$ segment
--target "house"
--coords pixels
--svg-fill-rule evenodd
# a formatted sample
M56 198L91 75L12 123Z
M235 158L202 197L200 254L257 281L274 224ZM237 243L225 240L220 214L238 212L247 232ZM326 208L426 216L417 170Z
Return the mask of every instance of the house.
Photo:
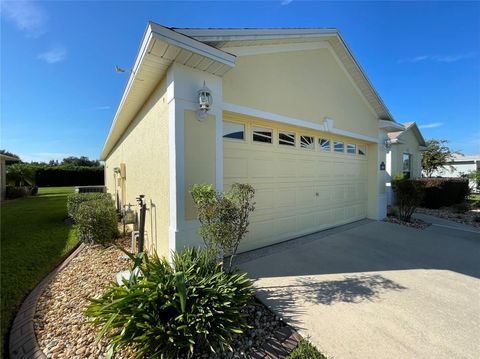
M321 230L367 218L378 220L385 217L387 202L385 180L386 147L389 132L403 131L404 127L395 121L336 29L211 29L169 28L153 23L149 23L101 155L105 163L105 182L108 192L117 197L120 205L135 204L136 196L143 194L147 202L146 230L146 248L165 255L189 245L199 245L201 241L197 234L198 222L189 189L194 183L211 183L219 190L228 189L233 182L250 183L256 190L256 209L251 218L250 231L239 251L250 250Z
M391 186L391 180L396 176L401 175L405 178L416 178L422 176L422 166L421 161L422 157L422 153L426 148L426 143L416 123L414 122L408 122L403 124L404 129L399 131L388 133L390 144L390 150L387 154L386 163L386 175L387 199L389 206L393 201L393 194Z
M19 159L15 157L10 156L3 154L0 153L0 200L4 200L5 199L6 189L6 161L19 161Z
M474 171L480 171L480 155L469 155L455 154L452 162L448 163L446 167L433 173L433 176L448 177L462 177L467 175ZM480 190L480 184L473 182L475 181L470 180L470 188L476 190Z

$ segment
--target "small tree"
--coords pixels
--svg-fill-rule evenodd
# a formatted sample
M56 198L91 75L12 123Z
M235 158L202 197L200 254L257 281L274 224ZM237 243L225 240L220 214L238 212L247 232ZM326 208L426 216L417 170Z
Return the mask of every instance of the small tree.
M424 193L424 184L419 181L407 179L402 179L398 180L392 180L392 188L396 195L396 200L398 208L398 216L400 220L407 222L411 222L411 217L415 211L415 210L421 203L423 199Z
M23 163L15 163L6 167L6 176L7 182L12 183L16 186L35 185L35 167L29 164Z
M253 200L255 191L251 185L235 183L228 192L224 193L215 191L211 185L193 185L190 191L198 212L198 218L201 224L199 233L208 249L213 256L219 257L223 257L224 268L227 272L231 270L233 258L236 254L239 245L241 241L248 232L249 218L250 213L255 209ZM226 261L226 257L230 257L227 265Z
M447 146L448 142L447 140L439 140L434 139L426 141L427 147L422 156L422 167L427 177L431 177L435 171L444 169L448 167L453 170L455 168L451 165L448 164L453 161L455 154L459 154L459 152L453 151Z

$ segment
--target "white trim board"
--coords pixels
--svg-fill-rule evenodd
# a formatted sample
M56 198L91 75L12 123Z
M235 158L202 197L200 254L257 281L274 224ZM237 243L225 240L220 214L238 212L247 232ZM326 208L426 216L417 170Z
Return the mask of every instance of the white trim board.
M224 47L221 49L237 56L248 56L255 55L276 53L298 51L311 50L325 48L330 47L326 41L321 41L319 42L293 43L291 44L276 44L268 45L248 46Z
M353 132L336 128L329 125L330 119L326 119L325 124L318 124L303 120L264 111L227 102L223 102L223 110L259 118L278 122L319 131L321 131L362 140L370 142L379 143L379 139L377 137L360 134Z

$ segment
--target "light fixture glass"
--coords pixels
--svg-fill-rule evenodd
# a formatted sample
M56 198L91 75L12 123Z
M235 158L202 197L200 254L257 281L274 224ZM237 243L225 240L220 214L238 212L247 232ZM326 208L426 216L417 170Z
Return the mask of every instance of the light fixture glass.
M202 89L201 89L197 92L199 105L199 109L197 112L198 119L203 122L207 117L208 112L210 109L213 103L213 98L211 92L211 90L207 88L204 80L204 84Z

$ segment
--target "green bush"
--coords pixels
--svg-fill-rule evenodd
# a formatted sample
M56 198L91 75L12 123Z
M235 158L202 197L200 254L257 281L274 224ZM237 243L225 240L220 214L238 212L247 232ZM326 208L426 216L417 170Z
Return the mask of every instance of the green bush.
M422 178L414 180L424 185L425 189L425 193L421 204L423 207L436 209L445 206L450 206L456 203L465 202L470 192L469 183L468 179L462 178Z
M318 352L318 350L308 341L302 338L298 345L287 358L288 359L326 359L326 357Z
M398 210L398 218L403 221L410 222L412 216L416 209L422 202L424 194L424 183L414 180L406 179L400 180L392 180L392 188L395 193L396 197L396 203Z
M102 199L100 200L93 200L80 203L79 207L74 218L77 224L79 240L85 243L106 245L112 241L118 234L117 219L117 214L112 200L108 201Z
M243 310L252 300L251 282L244 274L237 272L226 273L222 269L222 265L211 262L208 250L187 248L183 252L173 254L172 265L164 257L160 258L155 254L150 258L143 254L134 258L138 264L138 272L121 286L113 283L103 296L98 299L92 299L86 311L94 324L103 326L99 337L107 336L110 340L110 352L114 353L118 349L132 346L137 357L162 358L189 358L205 352L222 352L228 349L230 339L248 328Z
M31 191L29 187L25 186L6 186L5 198L9 199L13 199L18 198L25 197L31 194Z
M246 184L234 183L231 187L229 191L224 193L215 191L212 185L201 185L195 184L190 188L190 192L197 208L198 218L201 224L199 229L199 233L208 249L214 254L214 257L223 257L224 261L224 269L230 270L232 266L232 261L238 249L239 244L248 232L249 220L249 216L256 206L253 200L255 192L252 186ZM226 257L230 258L226 261Z
M78 211L80 204L87 201L98 200L104 200L111 203L111 195L107 193L100 193L96 192L94 193L75 193L67 196L67 212L69 216L76 220L76 215Z

